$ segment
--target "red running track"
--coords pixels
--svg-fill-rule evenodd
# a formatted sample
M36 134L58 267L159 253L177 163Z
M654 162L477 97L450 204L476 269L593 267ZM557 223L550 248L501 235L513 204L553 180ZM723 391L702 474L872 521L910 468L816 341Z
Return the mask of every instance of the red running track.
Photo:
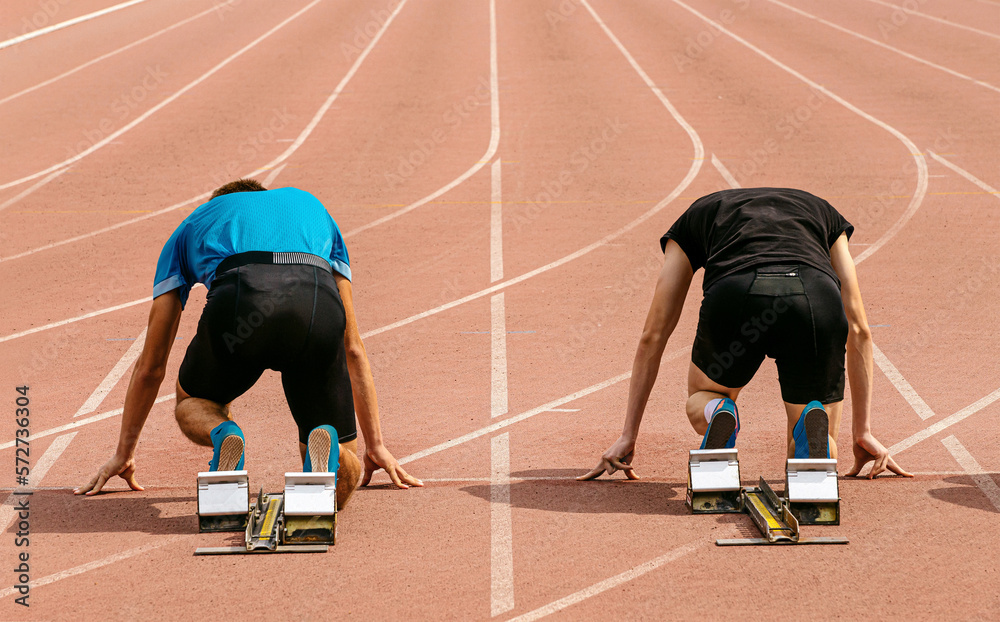
M0 392L30 384L32 444L31 609L14 604L14 572L0 588L3 619L235 618L360 616L373 619L673 619L792 618L991 619L1000 616L995 528L1000 506L998 319L998 191L1000 5L984 0L948 2L772 0L491 0L146 1L0 50L0 278L5 285L0 330ZM85 499L70 494L113 450L133 342L144 329L153 266L164 239L219 181L248 173L316 193L346 233L354 265L357 311L378 383L386 441L427 487L397 492L384 482L358 493L341 516L339 544L325 556L194 558L193 548L227 543L227 536L195 535L194 475L209 458L176 430L168 380L147 424L138 454L142 493L118 492ZM623 416L628 372L659 264L657 239L694 198L733 184L802 187L828 199L858 226L852 243L878 351L873 413L876 433L915 479L842 480L843 524L810 533L848 536L849 547L719 550L713 540L750 533L745 516L690 516L684 508L685 452L697 442L683 414L687 360L700 298L696 281L650 400L635 462L642 481L573 482L617 435ZM293 426L274 375L269 374L233 407L247 435L252 484L274 490L297 462ZM743 475L780 480L785 432L773 366L766 365L741 397ZM115 0L53 1L41 27L111 7ZM0 31L16 38L45 4L18 0L0 17ZM0 562L17 565L10 501L0 512ZM192 337L204 294L196 289L178 335L177 352ZM13 463L14 419L6 418L0 444Z

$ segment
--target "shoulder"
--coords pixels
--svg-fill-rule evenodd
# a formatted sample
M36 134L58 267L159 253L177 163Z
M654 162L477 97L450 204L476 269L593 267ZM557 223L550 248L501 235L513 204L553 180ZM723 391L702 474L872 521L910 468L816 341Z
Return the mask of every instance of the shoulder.
M265 191L269 198L285 202L292 202L300 204L306 204L322 206L321 202L316 196L309 192L295 187L287 187Z

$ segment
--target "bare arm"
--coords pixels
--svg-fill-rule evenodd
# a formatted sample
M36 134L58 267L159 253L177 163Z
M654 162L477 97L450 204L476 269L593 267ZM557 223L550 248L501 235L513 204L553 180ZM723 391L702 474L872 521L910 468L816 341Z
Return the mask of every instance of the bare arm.
M358 327L353 307L353 295L351 282L343 276L335 273L335 278L345 310L346 322L344 341L356 415L366 447L364 459L365 473L361 486L367 486L373 473L379 468L384 468L396 486L407 489L410 485L423 486L420 480L406 473L385 446L380 429L379 413L374 381L367 355Z
M842 298L849 328L846 349L846 365L852 400L852 434L855 439L865 433L871 433L870 416L873 371L872 339L864 308L854 262L849 250L846 234L842 234L831 249L831 262L841 281Z
M871 429L871 405L873 374L873 356L872 339L863 304L854 261L850 253L846 234L842 234L831 249L831 262L841 282L842 299L848 323L848 335L846 347L846 367L852 399L852 433L855 464L847 476L856 476L867 462L874 460L874 464L869 474L870 479L887 468L900 475L911 476L897 465L887 450L873 435Z
M597 467L578 479L592 479L606 472L610 474L621 468L630 479L638 479L631 464L634 448L647 400L657 377L661 358L667 342L678 322L693 275L692 267L686 255L677 243L670 239L665 247L664 262L658 278L654 294L633 363L624 427L621 437L606 451Z
M178 327L182 309L178 292L174 290L155 298L151 307L143 349L134 367L126 394L118 445L114 455L88 483L75 489L75 493L92 495L98 493L110 478L120 474L133 490L143 490L135 478L135 451L143 426L154 403L164 376L167 362Z

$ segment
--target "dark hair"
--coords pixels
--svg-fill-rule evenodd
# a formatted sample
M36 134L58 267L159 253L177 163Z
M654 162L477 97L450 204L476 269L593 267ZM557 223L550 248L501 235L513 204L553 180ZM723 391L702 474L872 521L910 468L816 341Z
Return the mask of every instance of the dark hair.
M224 195L232 193L258 191L264 191L267 189L254 179L248 178L243 178L226 184L215 190L211 195L211 199Z

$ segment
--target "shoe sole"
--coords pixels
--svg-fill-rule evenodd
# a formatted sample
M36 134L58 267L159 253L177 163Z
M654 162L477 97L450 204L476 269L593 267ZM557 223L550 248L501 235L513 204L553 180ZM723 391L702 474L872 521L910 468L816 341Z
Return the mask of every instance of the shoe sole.
M244 452L244 439L235 434L231 434L224 439L221 446L218 470L223 471L231 471L236 469Z
M719 411L713 417L708 430L704 449L724 449L728 441L736 429L736 419L734 415L727 411Z
M308 441L308 449L313 472L326 472L329 467L329 459L332 442L331 436L327 430L319 429L314 429L310 434ZM316 469L319 465L323 465L321 470Z
M829 453L828 446L829 422L828 415L824 410L816 408L806 413L804 423L810 458L815 459L820 458L824 459L828 457Z

